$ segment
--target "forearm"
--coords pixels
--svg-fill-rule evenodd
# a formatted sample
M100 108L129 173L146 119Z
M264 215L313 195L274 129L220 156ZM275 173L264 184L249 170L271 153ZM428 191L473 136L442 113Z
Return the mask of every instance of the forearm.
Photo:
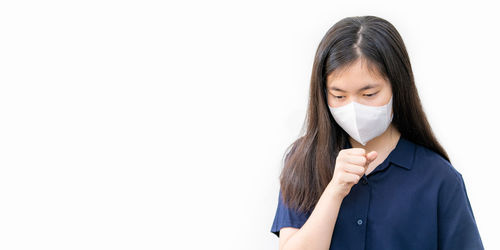
M319 200L308 219L302 227L288 239L283 248L283 250L325 250L329 249L333 232L343 198L340 194L333 189L330 183L325 189Z

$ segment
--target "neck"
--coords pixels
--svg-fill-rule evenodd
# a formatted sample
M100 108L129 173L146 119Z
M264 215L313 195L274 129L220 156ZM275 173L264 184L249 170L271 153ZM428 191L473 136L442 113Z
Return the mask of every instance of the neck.
M382 152L394 149L401 135L399 131L391 124L384 133L379 136L372 139L364 146L350 137L349 139L353 148L364 148L367 153L373 151Z

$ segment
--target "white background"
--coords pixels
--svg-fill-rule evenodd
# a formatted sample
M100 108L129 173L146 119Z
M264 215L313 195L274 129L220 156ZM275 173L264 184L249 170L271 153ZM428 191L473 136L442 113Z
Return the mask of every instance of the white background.
M297 138L305 116L312 63L317 46L327 30L344 16L375 15L387 19L398 29L406 44L425 111L438 138L449 154L456 169L463 175L481 236L486 249L500 249L497 229L499 224L498 177L500 165L498 158L499 56L498 8L492 2L422 1L180 1L100 1L1 1L0 6L0 249L278 249L278 238L269 232L277 206L281 160L287 146Z

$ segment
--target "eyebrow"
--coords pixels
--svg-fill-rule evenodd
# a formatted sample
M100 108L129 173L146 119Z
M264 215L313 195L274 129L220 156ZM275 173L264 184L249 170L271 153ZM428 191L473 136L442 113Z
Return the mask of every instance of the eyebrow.
M377 87L380 85L377 84L369 84L359 89L358 91L361 91ZM329 89L342 92L347 92L344 90L340 89L336 87L332 87Z

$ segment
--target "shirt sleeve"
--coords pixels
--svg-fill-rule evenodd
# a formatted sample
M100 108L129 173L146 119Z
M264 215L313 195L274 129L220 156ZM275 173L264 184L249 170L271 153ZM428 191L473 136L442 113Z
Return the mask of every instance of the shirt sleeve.
M294 209L288 207L284 202L282 196L280 189L278 200L278 204L273 223L271 228L271 232L275 234L279 238L280 229L284 227L289 227L300 228L304 225L310 214L309 212L305 213L299 212Z
M440 191L438 207L438 248L441 250L475 250L484 249L472 209L471 205L469 201L464 181L462 176L458 171L454 170L454 176L448 178L444 181Z

